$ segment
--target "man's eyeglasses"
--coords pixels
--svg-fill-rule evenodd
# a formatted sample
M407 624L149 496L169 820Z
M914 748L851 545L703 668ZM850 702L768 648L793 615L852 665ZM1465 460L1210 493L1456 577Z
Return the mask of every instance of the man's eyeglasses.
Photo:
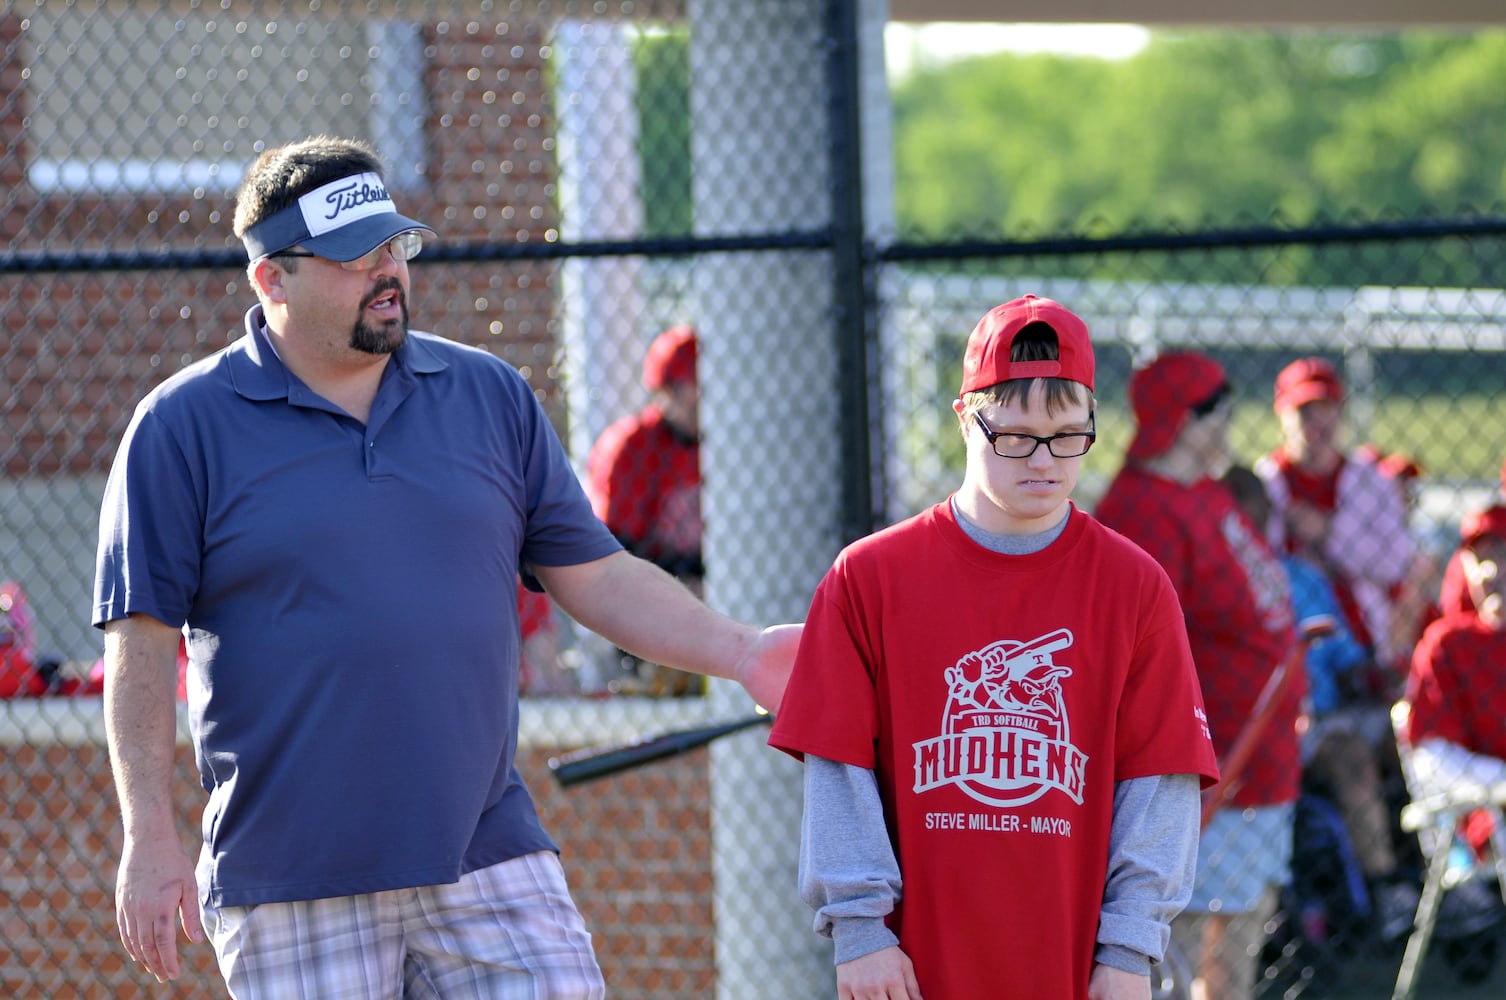
M996 455L1003 458L1025 459L1031 457L1041 445L1045 445L1052 456L1058 458L1069 458L1084 455L1091 447L1096 439L1096 413L1090 411L1089 426L1087 432L1066 432L1043 437L1024 433L1012 432L997 432L991 429L979 412L974 412L975 419Z
M344 269L352 271L368 270L376 266L384 252L389 252L395 261L408 261L418 256L424 246L424 234L418 230L410 230L401 233L355 260L334 262ZM322 255L306 251L285 250L266 255L271 258L282 257L321 257Z

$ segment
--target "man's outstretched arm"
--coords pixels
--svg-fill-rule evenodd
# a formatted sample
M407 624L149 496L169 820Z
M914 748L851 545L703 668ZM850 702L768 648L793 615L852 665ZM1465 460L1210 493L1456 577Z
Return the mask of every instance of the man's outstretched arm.
M558 604L581 625L605 637L619 647L652 662L700 674L731 679L740 682L760 706L776 712L792 667L802 625L780 625L762 629L740 623L710 608L672 576L650 563L622 551L600 559L570 566L532 566L532 570Z

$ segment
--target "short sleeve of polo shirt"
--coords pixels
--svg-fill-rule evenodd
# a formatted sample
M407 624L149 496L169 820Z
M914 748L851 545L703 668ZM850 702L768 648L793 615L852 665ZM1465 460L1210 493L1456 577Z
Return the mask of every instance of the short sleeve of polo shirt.
M96 626L133 613L146 614L176 628L185 623L198 580L204 480L185 458L183 445L157 407L171 409L178 404L173 394L151 395L138 406L113 463L103 499L97 554L93 622Z
M525 476L529 507L526 513L527 530L520 555L520 563L547 566L570 565L600 558L620 550L621 546L592 511L591 503L542 407L529 391L519 405L526 411Z

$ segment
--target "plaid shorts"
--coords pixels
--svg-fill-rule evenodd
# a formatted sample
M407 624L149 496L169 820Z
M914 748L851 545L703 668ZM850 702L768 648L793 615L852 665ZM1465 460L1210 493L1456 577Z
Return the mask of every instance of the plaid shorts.
M553 852L537 852L466 874L456 883L306 901L203 908L204 923L232 998L239 1000L600 1000L606 991L585 924L570 897L560 862Z

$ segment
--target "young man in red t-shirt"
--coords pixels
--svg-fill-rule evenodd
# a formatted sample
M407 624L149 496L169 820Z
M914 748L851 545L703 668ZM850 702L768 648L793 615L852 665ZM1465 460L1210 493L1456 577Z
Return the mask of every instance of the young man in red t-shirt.
M1474 613L1475 607L1463 569L1463 545L1452 554L1444 569L1438 603L1441 616ZM1506 501L1506 461L1504 460L1500 470L1500 498Z
M816 931L834 938L838 996L992 1000L1004 995L1062 1000L1146 1000L1152 966L1165 953L1170 920L1187 901L1194 869L1199 785L1216 779L1216 767L1182 617L1167 575L1145 553L1080 510L1068 499L1095 434L1093 353L1085 323L1055 301L1026 296L987 312L968 339L960 397L953 404L966 450L965 479L953 497L845 548L815 594L797 662L769 742L806 760L805 814L800 867L801 895L816 911Z
M1273 671L1288 659L1294 644L1294 617L1287 575L1262 535L1218 477L1228 464L1231 389L1221 365L1208 356L1191 351L1166 353L1133 373L1128 390L1138 427L1123 466L1094 512L1098 518L1144 547L1168 573L1179 597L1206 701L1215 748L1225 760L1253 714L1258 699ZM1248 1000L1255 991L1255 953L1289 870L1293 811L1301 777L1297 725L1306 678L1295 674L1261 732L1258 747L1224 807L1214 814L1202 838L1196 883L1190 904L1172 929L1179 948L1199 972L1210 998Z
M703 590L701 486L699 451L697 336L692 326L680 325L665 330L654 339L644 357L641 380L652 396L647 406L610 424L593 445L586 465L586 487L595 513L628 551L662 567L699 596ZM705 689L701 677L642 661L621 651L618 658L626 674L611 681L614 690L657 695L688 695Z
M1459 787L1466 782L1480 787L1506 789L1506 506L1496 505L1466 517L1461 526L1460 564L1472 601L1473 611L1447 615L1430 625L1414 652L1406 696L1411 705L1407 733L1418 767L1431 773L1442 786Z
M682 580L698 582L703 573L701 553L702 527L700 504L697 338L691 326L675 326L661 333L650 346L643 361L642 383L653 394L648 406L611 424L596 441L587 462L588 492L597 515L630 551L657 564Z

